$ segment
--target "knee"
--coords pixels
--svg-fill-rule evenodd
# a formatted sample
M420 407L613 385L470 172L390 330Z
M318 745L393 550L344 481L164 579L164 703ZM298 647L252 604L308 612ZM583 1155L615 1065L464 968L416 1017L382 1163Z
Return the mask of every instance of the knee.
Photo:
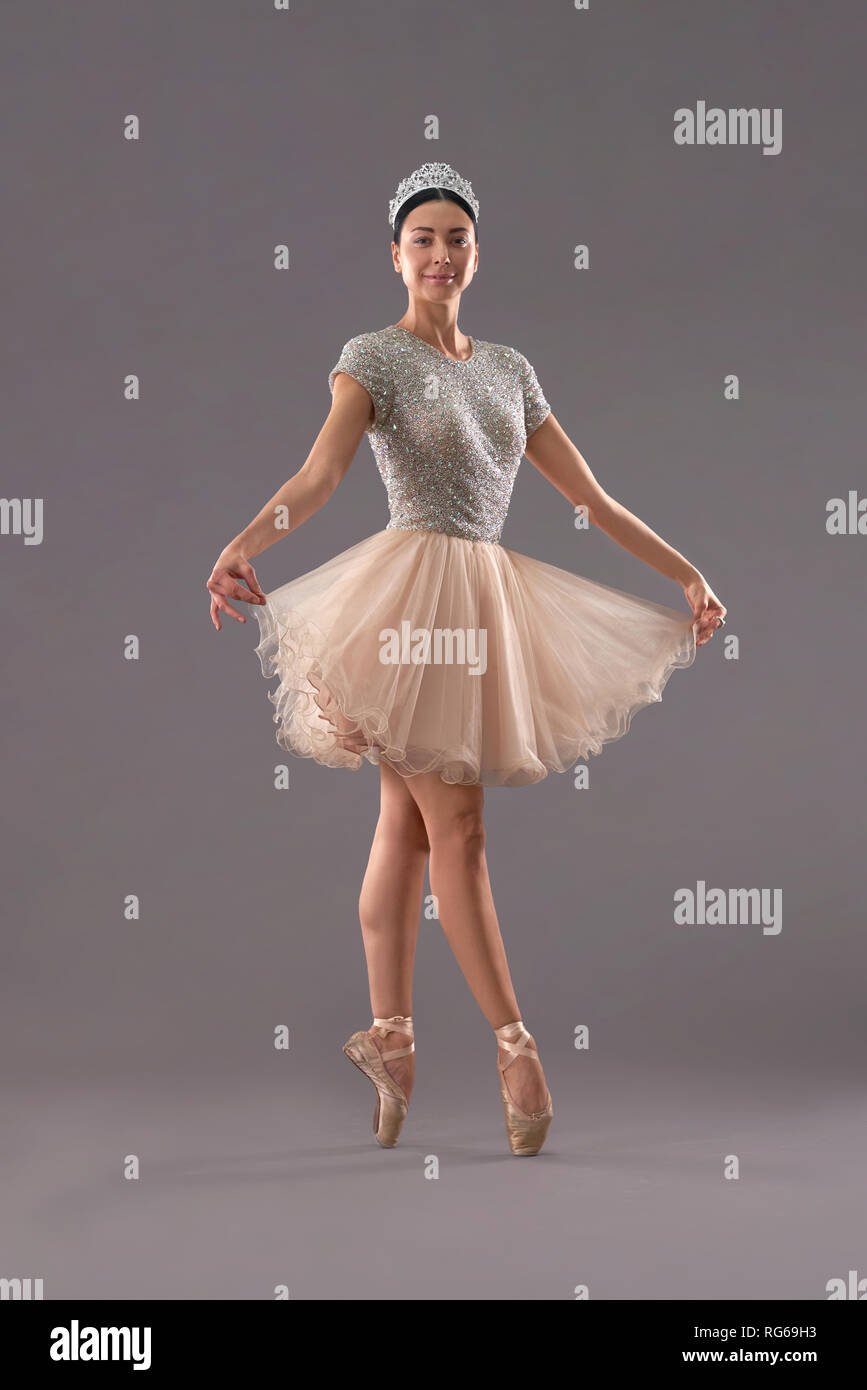
M468 860L479 860L485 850L486 834L482 814L474 809L453 814L430 829L432 845L439 847L446 847L459 852Z

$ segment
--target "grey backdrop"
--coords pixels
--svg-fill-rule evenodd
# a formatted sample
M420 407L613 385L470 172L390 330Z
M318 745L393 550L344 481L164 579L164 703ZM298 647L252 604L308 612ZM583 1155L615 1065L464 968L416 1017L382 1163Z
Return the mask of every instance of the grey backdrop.
M568 1298L584 1283L594 1298L824 1298L826 1280L867 1264L859 1189L864 1155L864 537L826 534L826 501L863 485L864 9L854 3L593 3L368 4L126 3L3 6L5 161L4 496L44 498L44 540L0 537L4 589L2 1061L6 1117L0 1276L44 1276L46 1297L269 1298L285 1282L294 1298ZM276 746L254 622L212 629L204 585L218 553L304 460L330 406L326 377L346 339L400 318L407 292L391 266L386 206L400 178L427 159L448 159L472 182L481 203L479 272L459 310L464 333L515 346L531 360L555 414L605 487L696 564L729 608L728 625L591 766L587 792L565 775L486 794L489 871L523 1015L539 1042L556 1110L547 1146L533 1165L515 1165L506 1146L492 1038L435 921L421 924L414 995L418 1080L399 1149L380 1151L370 1131L374 1092L340 1054L346 1035L371 1021L356 901L378 812L378 770L338 771L288 757ZM509 548L679 608L682 591L600 534L574 531L570 505L524 461L502 542ZM386 525L386 498L366 439L329 505L254 563L267 591ZM674 145L673 110L698 103L782 109L782 150ZM782 889L783 927L674 925L673 893L702 879L714 887ZM141 401L123 399L126 374L141 377ZM274 790L274 767L289 760L290 789ZM590 246L590 270L573 270L573 247ZM291 1028L292 1050L274 1051L277 1025ZM273 269L273 247L287 243L291 268ZM129 893L141 897L141 921L123 918ZM123 1179L125 1155L140 1157L140 1180ZM123 660L127 634L140 637L141 659ZM122 138L128 114L141 118L141 139ZM740 400L722 395L728 373L740 378ZM740 1180L722 1176L728 1154L740 1159ZM589 1051L572 1046L580 1024L590 1027Z

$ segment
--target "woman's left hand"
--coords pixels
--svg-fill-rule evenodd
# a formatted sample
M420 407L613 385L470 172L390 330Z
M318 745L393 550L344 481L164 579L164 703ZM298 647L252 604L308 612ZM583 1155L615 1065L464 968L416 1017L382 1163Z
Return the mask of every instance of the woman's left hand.
M703 645L712 638L717 630L722 626L728 611L702 577L683 587L685 595L694 615L693 629L695 633L697 647Z

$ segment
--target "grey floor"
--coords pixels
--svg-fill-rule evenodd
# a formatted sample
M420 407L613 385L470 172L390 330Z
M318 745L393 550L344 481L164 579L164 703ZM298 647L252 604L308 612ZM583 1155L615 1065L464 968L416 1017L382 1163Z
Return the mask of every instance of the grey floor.
M156 1077L131 1083L67 1081L28 1088L5 1085L2 1153L2 1276L43 1278L45 1298L271 1299L282 1284L293 1299L572 1300L584 1284L591 1299L825 1299L827 1280L867 1269L863 1162L867 1125L863 1085L760 1072L728 1078L724 1067L698 1077L689 1068L601 1066L587 1054L545 1063L556 1114L543 1154L522 1160L508 1153L494 1061L472 1056L463 1070L437 1073L434 1047L428 1042L399 1148L382 1151L371 1136L374 1090L340 1053L341 1037L321 1070L321 1088L305 1094L296 1059L275 1056L268 1079L238 1075L220 1081ZM139 1158L139 1180L122 1176L127 1154ZM723 1176L730 1154L740 1163L737 1181Z

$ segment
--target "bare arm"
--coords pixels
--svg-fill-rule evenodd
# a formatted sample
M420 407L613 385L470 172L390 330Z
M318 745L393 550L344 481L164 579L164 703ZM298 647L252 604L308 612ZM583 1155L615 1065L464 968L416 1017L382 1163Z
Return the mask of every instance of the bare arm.
M700 624L696 639L699 646L710 637L727 611L714 594L697 568L602 488L583 457L553 415L549 414L527 442L524 454L542 475L575 506L585 507L589 521L629 552L681 586Z
M374 417L371 396L355 379L342 371L335 378L331 409L304 464L295 475L289 478L238 536L224 548L206 585L211 596L211 617L217 630L221 630L220 611L225 612L243 623L247 620L228 603L229 597L247 603L265 603L265 598L250 560L302 524L327 502L347 472L367 425Z
M348 374L340 372L335 379L331 409L302 468L286 482L231 544L239 547L248 559L259 554L291 531L297 529L327 502L347 472L372 414L372 401L366 390Z

